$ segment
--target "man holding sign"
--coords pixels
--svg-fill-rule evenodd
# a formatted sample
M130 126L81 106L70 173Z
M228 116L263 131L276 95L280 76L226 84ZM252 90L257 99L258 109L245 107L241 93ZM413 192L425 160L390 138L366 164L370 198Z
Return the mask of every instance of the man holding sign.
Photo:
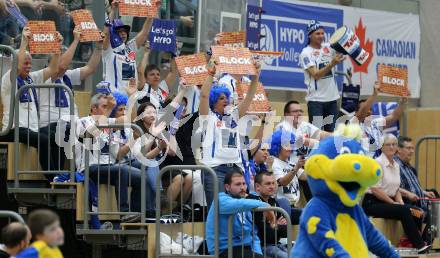
M48 67L37 71L31 72L32 64L31 66L32 58L30 54L27 50L30 40L35 36L28 27L24 27L22 35L22 39L18 55L17 78L11 78L11 70L9 70L3 75L2 80L1 95L3 106L3 130L8 126L10 109L11 92L12 88L11 81L17 80L17 90L26 85L42 84L57 73L60 54L60 50L53 49L53 54ZM40 105L39 99L35 88L29 88L23 92L19 98L19 103L17 103L19 111L19 124L14 126L19 126L19 142L27 144L38 149L40 164L43 170L54 170L54 166L53 157L57 154L49 152L57 150L57 145L49 147L49 142L48 135L41 132L39 134L38 122L38 113ZM8 134L4 136L0 136L0 141L9 142L14 142L14 130L10 130ZM61 43L63 38L57 31L54 37L57 44ZM51 180L54 175L46 175L47 178ZM38 44L35 46L38 48Z
M124 25L122 21L115 17L119 6L120 0L114 0L111 5L111 11L105 25L104 32L106 36L103 47L104 49L103 55L104 71L104 80L110 82L110 86L112 91L118 90L124 92L124 90L127 86L130 78L137 78L136 52L145 42L149 34L152 24L152 18L147 18L141 30L134 39L129 40L130 26L128 25ZM151 0L155 2L154 9L160 7L160 1L156 0Z

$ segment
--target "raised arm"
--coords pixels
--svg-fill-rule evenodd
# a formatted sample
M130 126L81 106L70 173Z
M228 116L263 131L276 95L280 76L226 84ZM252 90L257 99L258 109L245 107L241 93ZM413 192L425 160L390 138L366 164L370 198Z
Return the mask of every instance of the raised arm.
M209 73L201 89L200 95L199 112L200 116L208 115L210 110L209 103L209 96L213 81L213 77L215 74L216 70L215 66L215 62L212 58L208 63L207 65L207 69Z
M144 44L148 37L152 27L153 19L151 18L146 18L146 19L140 32L136 35L135 39L137 48L141 47ZM152 2L154 1L154 5L157 7L157 11L159 14L161 5L161 0L154 0Z
M25 61L27 53L26 55L26 53L29 41L31 36L31 32L29 28L30 27L24 27L23 30L22 34L22 38L20 46L18 53L18 58L17 75L21 74ZM11 78L11 80L16 80L16 78Z
M85 79L92 74L96 72L97 68L100 63L102 54L103 46L103 41L101 41L95 43L95 47L93 53L91 57L86 65L80 68L80 79L83 80ZM105 41L106 36L104 34L103 37Z
M313 79L318 80L329 73L337 64L339 64L345 60L345 57L341 54L336 54L333 58L330 63L323 68L319 69L315 66L313 65L306 69L306 70L310 75Z
M150 47L148 42L147 41L144 47L144 52L142 56L141 62L139 64L137 68L138 78L137 86L138 90L142 90L146 82L145 75L145 70L149 62Z
M375 101L378 95L379 91L379 85L377 81L376 81L373 88L373 94L367 98L365 102L361 104L359 108L356 112L355 115L357 118L364 117L365 117L368 112Z
M66 71L71 63L75 53L77 47L80 41L80 39L81 31L79 26L76 26L73 31L74 39L68 48L62 55L60 59L59 68L61 70L62 70Z
M106 50L110 47L110 27L112 23L115 18L118 8L120 0L113 0L111 4L111 9L109 14L108 15L108 21L106 21L106 25L104 27L103 32L105 35L104 41L103 44L103 49Z
M169 89L171 90L172 86L174 86L175 83L177 78L178 73L176 61L175 63L175 60L173 56L170 60L170 70L165 79L165 81Z
M60 54L53 54L50 62L48 66L49 67L44 68L43 71L43 80L46 81L53 76L58 72L58 67L60 59ZM63 38L59 32L57 32L56 36L58 41L61 42L63 41Z
M251 103L254 97L259 83L259 79L261 71L261 67L259 63L256 61L254 61L254 65L256 70L256 74L254 75L252 79L251 84L245 98L244 99L240 104L238 107L239 115L239 117L243 117L245 115L248 110Z
M408 101L407 97L402 97L397 108L389 115L385 117L385 121L386 121L385 127L389 127L390 126L394 123L398 121L402 115L406 107L407 101Z

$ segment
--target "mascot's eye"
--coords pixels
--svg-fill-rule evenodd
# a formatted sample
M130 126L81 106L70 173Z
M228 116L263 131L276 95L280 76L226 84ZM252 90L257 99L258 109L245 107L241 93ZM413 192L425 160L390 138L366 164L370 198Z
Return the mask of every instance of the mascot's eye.
M352 153L350 149L348 147L344 146L340 149L340 154L347 154Z

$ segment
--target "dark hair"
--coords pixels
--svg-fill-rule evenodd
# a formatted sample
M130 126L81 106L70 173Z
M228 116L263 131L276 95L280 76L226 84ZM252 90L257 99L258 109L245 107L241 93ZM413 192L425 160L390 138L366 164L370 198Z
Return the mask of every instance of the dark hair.
M289 113L289 106L292 104L301 104L297 101L295 100L291 100L287 102L284 106L284 114Z
M243 175L243 173L239 170L234 170L236 171L229 172L225 175L224 182L224 184L230 185L232 182L232 178L234 177L238 177L238 176L242 177Z
M136 126L137 125L142 129L145 134L148 130L145 126L142 120L142 118L139 118L145 110L148 107L152 107L156 110L157 110L156 106L153 104L149 102L144 102L138 107L137 112L137 119L140 119L135 122Z
M367 101L367 99L361 99L360 101L359 99L358 105L356 107L355 112L359 111L361 104Z
M6 226L2 229L1 237L3 242L6 247L11 248L18 246L22 241L26 240L28 232L27 226L23 224L18 222L14 222Z
M145 71L145 75L146 77L148 73L154 70L156 70L160 72L161 72L160 68L156 65L154 64L150 64L146 66Z
M256 175L254 179L254 183L257 184L257 183L260 184L262 183L264 175L265 176L273 176L273 174L269 172L265 171L261 172L257 174Z
M33 238L37 237L36 236L44 233L45 228L49 226L58 221L59 221L59 216L54 212L50 210L44 209L38 209L40 210L35 210L30 213L27 223L31 231Z
M399 148L403 148L404 146L404 142L412 142L412 138L405 136L399 136L398 139L398 146Z

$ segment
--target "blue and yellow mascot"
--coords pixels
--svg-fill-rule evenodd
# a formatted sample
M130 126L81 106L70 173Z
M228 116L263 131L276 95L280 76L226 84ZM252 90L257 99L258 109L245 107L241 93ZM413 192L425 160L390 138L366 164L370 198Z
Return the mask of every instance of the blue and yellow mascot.
M383 173L379 164L371 158L365 155L358 141L361 135L361 129L356 125L341 125L332 137L327 138L319 143L318 147L312 151L305 165L305 170L308 176L308 183L314 196L304 208L300 221L300 228L296 243L292 251L291 257L310 258L326 257L349 258L369 258L369 251L382 258L396 258L400 256L379 231L375 229L362 209L358 204L360 199L368 187L375 185L379 180Z

